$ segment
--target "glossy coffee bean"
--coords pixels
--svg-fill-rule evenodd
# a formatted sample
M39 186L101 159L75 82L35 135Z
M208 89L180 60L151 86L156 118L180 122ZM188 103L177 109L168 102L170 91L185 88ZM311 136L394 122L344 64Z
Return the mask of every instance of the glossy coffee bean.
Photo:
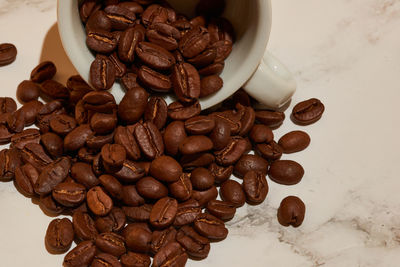
M96 52L106 54L110 53L116 49L117 45L117 41L112 33L107 31L101 30L92 30L94 31L90 31L87 35L86 41L86 45L92 50Z
M157 230L152 233L152 238L150 247L151 251L151 253L155 254L161 249L169 243L171 242L175 242L176 241L176 237L177 231L174 227L170 227L163 230Z
M190 199L186 201L178 204L177 214L176 215L175 220L173 225L177 227L178 227L190 224L194 221L201 212L201 208L197 200L193 199Z
M14 134L11 138L11 146L9 147L15 147L19 149L23 149L26 144L33 143L39 144L39 143L41 139L40 132L36 129L26 129L20 133Z
M16 133L22 132L25 125L25 116L24 111L23 109L19 109L11 114L11 116L8 116L7 123L8 129L13 132Z
M206 49L210 41L210 34L209 34L207 29L203 27L199 26L195 27L183 36L179 43L179 49L183 56L187 58L192 58L196 56Z
M132 124L138 121L145 111L147 104L147 100L149 95L144 89L140 87L136 87L128 91L124 96L119 105L118 114L119 118L124 122L128 124Z
M197 68L202 68L207 66L213 63L215 60L217 53L215 52L217 52L215 48L209 47L211 48L208 48L201 53L194 57L187 60L189 63L193 65ZM203 92L203 86L202 89L201 95L203 94L206 94L200 97L206 96L207 92L211 92L207 89L204 89L204 93Z
M118 5L109 5L103 10L106 12L106 16L111 20L112 28L115 30L124 30L129 27L134 25L136 17L135 13L128 9L122 6Z
M190 174L186 173L182 173L177 181L169 184L168 187L171 196L175 198L180 201L185 201L189 199L192 195L192 184L190 180Z
M119 262L118 258L110 254L106 253L98 253L100 254L96 254L92 262L91 267L101 267L105 266L114 267L122 267L121 263Z
M105 168L109 170L111 169L117 171L121 169L126 159L126 152L123 146L118 144L107 144L102 147L101 151L101 155Z
M259 111L256 111L256 120L265 125L269 127L274 128L279 127L283 122L285 118L285 114L282 112L276 111L263 110Z
M181 34L178 29L172 26L165 23L154 23L147 28L146 35L147 39L152 43L156 44L170 51L174 50L178 48L178 42L181 37Z
M166 123L167 117L167 104L163 98L161 97L156 97L154 96L149 99L144 115L144 117L145 121L149 121L151 122L159 129L163 128Z
M223 70L225 65L224 62L215 62L211 64L205 67L204 67L198 71L201 76L204 76L217 75L221 74Z
M14 99L13 99L9 97L0 97L0 114L9 113L11 113L17 110L17 105Z
M116 112L111 114L101 113L95 113L91 116L90 120L90 124L91 128L96 134L103 135L111 133L116 127L117 125L117 117Z
M180 145L187 136L184 126L184 123L181 121L174 121L169 124L168 124L166 128L163 136L165 147L166 153L170 154L170 155L174 156L178 154L179 148Z
M109 57L110 61L114 64L115 70L115 74L116 78L121 78L125 75L127 71L127 67L118 57L117 53L114 51Z
M166 186L157 180L152 177L145 177L141 179L136 183L136 187L138 192L142 197L152 199L160 199L168 195L168 190Z
M262 203L265 199L268 193L269 187L268 189L268 184L266 178L266 174L263 172L252 170L251 170L244 175L242 187L244 192L246 196L246 200L248 203L253 205Z
M212 47L216 49L216 55L215 62L219 62L223 61L229 56L232 51L233 45L232 47L232 42L228 40L221 40L212 44Z
M240 207L244 205L246 198L243 190L241 185L237 182L233 180L227 180L221 185L220 189L220 193L221 199L225 201L230 202L236 206L236 207Z
M127 128L122 126L118 126L115 132L114 137L114 142L117 144L121 145L125 148L126 154L128 159L133 160L137 160L139 159L141 155L139 147L133 135L129 132Z
M288 185L292 185L296 184L300 182L304 174L304 170L302 166L298 163L294 161L290 160L277 160L273 162L272 162L268 173L269 177L274 181L280 184Z
M134 2L121 2L123 3L119 3L119 6L127 9L135 13L136 14L140 14L144 12L143 8L140 3Z
M291 118L296 124L303 125L308 125L314 123L320 119L325 109L324 105L323 104L320 100L315 98L311 98L311 99L306 100L299 103L294 106L292 111Z
M193 199L197 200L199 204L201 207L205 207L209 201L214 200L216 199L218 195L218 191L216 187L214 186L213 186L209 188L209 189L201 191L195 190L193 190L192 197Z
M41 96L45 99L61 99L65 100L69 99L69 91L65 86L58 82L53 80L45 80L45 81L41 83L40 90Z
M236 206L232 203L224 201L218 200L213 200L209 201L206 207L208 213L212 214L213 215L219 219L224 221L228 221L232 219L234 216L236 212Z
M112 27L112 23L111 20L106 14L103 10L95 10L90 16L87 21L86 26L86 32L89 33L90 31L101 30L107 31L111 31Z
M150 224L157 229L161 229L165 228L169 226L174 222L177 211L177 207L178 203L177 203L176 199L171 198L167 197L164 197L156 202L154 205L150 214Z
M228 229L225 226L224 222L214 216L210 214L204 213L203 213L198 216L194 222L194 229L201 235L213 241L219 241L225 239L228 233Z
M214 153L216 157L216 162L221 165L226 166L231 165L237 162L244 153L246 150L247 145L246 140L240 137L232 137L229 142L227 146L221 150L217 151Z
M218 150L222 149L227 146L230 140L231 130L231 129L228 123L224 120L219 119L215 119L215 126L210 135L210 139L212 140L214 149Z
M178 232L176 236L177 242L181 244L181 246L185 249L189 256L195 259L203 259L207 257L210 250L210 242L207 238L200 235L190 226L183 226Z
M154 91L164 93L169 92L172 86L172 84L169 76L165 75L146 66L143 66L139 69L138 74L138 78L141 83L145 86L153 90Z
M122 189L122 202L126 205L136 207L144 204L146 202L145 201L139 194L137 190L135 185L124 185Z
M131 27L127 29L122 33L119 41L118 50L118 55L121 60L127 63L130 63L134 61L135 55L135 49L138 44L144 40L144 36L145 30L142 25L136 25L133 27Z
M190 177L191 181L192 184L194 189L202 191L202 190L206 190L213 186L214 184L214 179L215 179L211 172L209 170L202 167L200 167L193 170Z
M126 223L126 217L124 213L120 208L114 207L107 216L98 217L95 221L95 226L97 230L101 233L110 232L118 232L123 229Z
M49 80L53 78L57 71L56 67L53 62L49 61L45 61L43 62L42 62L32 70L30 78L33 82L37 83L41 83L45 81L45 80Z
M100 90L107 90L111 88L114 83L115 79L115 69L114 65L109 58L103 55L98 54L95 59L92 63L90 67L90 77L89 75L90 82L95 89Z
M87 192L87 204L90 210L95 214L99 216L103 216L109 213L111 210L113 206L113 202L111 198L107 195L101 187L97 186L92 188Z
M122 207L122 209L126 216L128 220L136 222L146 222L148 221L150 217L150 213L153 205L149 204L143 204L143 205L136 207L130 207L126 206Z
M211 75L209 76L203 77L201 80L201 87L200 98L206 97L215 93L219 91L223 86L223 80L217 75Z
M152 160L159 156L161 156L164 152L164 144L162 138L162 136L160 132L154 124L150 122L143 123L139 123L136 127L134 131L134 135L139 145L139 146L145 157Z
M282 148L284 154L285 153L292 153L301 151L307 148L311 141L310 137L306 132L302 131L293 131L284 135L279 139L278 143L281 148Z
M70 160L66 157L62 157L44 167L43 170L39 176L37 181L34 187L36 193L40 195L44 195L49 193L60 183L65 180L69 172L71 165Z
M58 114L60 115L55 115L50 121L50 127L53 132L61 136L65 136L69 133L73 131L72 130L76 128L77 124L74 118L64 114Z
M182 166L184 170L191 170L197 167L206 167L215 161L215 157L210 153L204 153L203 152L199 153L186 155L183 155L180 161L180 163Z
M234 110L227 110L225 111L212 113L211 116L215 116L214 117L216 121L221 120L228 124L230 127L231 131L231 135L235 135L239 133L242 126L240 120L243 114L239 113Z
M96 253L96 248L93 242L91 241L85 241L80 243L66 255L63 262L63 266L68 267L89 266L94 258Z
M255 149L261 156L267 160L271 161L280 159L282 155L283 151L281 147L274 141L272 141L268 143L261 143L256 145Z
M146 26L151 25L157 23L165 23L168 19L168 15L167 10L163 7L157 4L152 4L154 5L151 5L145 9L142 15L142 23Z
M123 189L122 190L122 185L115 177L110 175L104 174L99 177L99 181L100 183L107 192L113 197L117 199L122 199Z
M234 167L232 165L227 167L221 166L215 163L211 163L209 167L208 168L212 175L214 176L216 185L217 184L220 184L227 180L232 175Z
M143 63L151 68L158 70L166 70L170 69L175 63L175 59L173 55L167 50L160 46L153 43L147 42L140 42L136 47L135 51L137 55Z
M81 76L78 75L74 75L68 78L66 85L70 92L70 99L69 99L71 102L76 103L84 97L88 92L93 91L93 89L85 82Z
M201 110L200 104L197 100L192 103L187 104L183 104L180 102L173 102L169 105L168 106L168 117L169 117L174 120L186 120L191 118L200 114Z
M193 102L193 100L199 97L201 88L199 72L198 74L197 70L191 64L187 63L179 63L174 66L171 79L173 85L174 91L179 100L183 102Z
M23 165L15 169L15 183L17 188L20 192L26 196L34 196L35 194L34 189L33 187L37 180L39 176L39 173L30 163Z
M207 151L212 149L213 145L212 141L207 137L202 135L194 135L188 137L184 139L182 143L180 144L179 149L180 152L185 155L189 155Z
M278 209L278 215L277 213L278 220L281 225L286 226L292 225L294 227L299 227L302 223L304 219L305 215L305 205L303 201L299 198L295 196L289 196L282 200Z
M54 161L46 154L46 153L41 145L36 143L27 143L20 152L20 156L18 153L18 158L21 157L23 162L32 164L34 167L40 171L48 165ZM10 152L12 151L11 149Z
M257 143L267 143L271 142L274 138L274 135L271 129L267 126L263 124L255 124L252 128L249 134L250 139L254 142Z
M266 160L259 156L255 155L251 155L247 154L248 155L243 155L235 165L234 170L235 175L241 178L248 172L252 170L255 171L259 171L265 174L267 173L268 167L268 163Z
M93 220L89 214L85 212L79 211L73 213L72 220L76 238L81 241L90 240L95 240L98 234L98 232L96 228Z
M126 250L124 237L115 233L111 232L106 232L108 233L103 233L98 235L95 241L95 244L97 248L106 253L108 253L116 257L120 257L121 255L126 253Z
M163 182L172 183L172 182L176 182L182 174L182 169L180 165L174 158L167 156L160 156L152 161L150 168L150 174L155 178Z
M63 141L61 137L53 133L49 132L42 135L41 134L40 140L41 138L41 143L48 154L54 158L57 158L62 156L63 152Z
M185 128L188 133L194 135L201 135L206 134L210 132L214 129L215 125L215 121L213 117L207 116L197 116L189 119L185 121Z
M152 232L147 228L147 229L137 224L130 224L122 231L122 235L124 236L127 247L132 251L135 252L145 253L149 251L152 237Z
M150 256L146 254L137 253L129 251L127 254L122 255L120 259L123 266L126 267L149 267L151 263Z
M59 184L53 189L52 194L54 200L55 200L62 205L66 207L73 207L77 206L83 202L85 200L86 196L86 190L84 186L80 184L71 182L64 182Z
M185 251L179 243L175 242L171 242L159 250L159 251L154 257L152 266L155 267L159 267L168 265L173 266L181 267L185 266L186 262L187 262L188 256Z
M113 174L113 176L114 176L121 181L126 182L135 182L137 181L145 175L145 169L144 169L137 163L129 160L125 160L121 169L121 170Z
M88 138L95 134L94 133L91 129L89 124L82 124L74 129L65 136L64 141L64 150L67 151L74 151L78 150L84 146Z
M92 111L104 113L113 113L114 109L118 106L116 106L116 102L114 96L110 93L106 91L94 91L87 93L83 98L83 105L85 109Z
M48 227L46 232L45 241L46 249L51 253L55 253L59 254L64 253L69 250L74 239L74 233L73 226L71 222L67 217L62 219L55 219L51 221Z
M39 96L40 90L40 85L31 81L28 80L24 80L18 85L16 94L18 99L23 103L32 101L33 100L37 100Z
M94 173L93 174L92 166L86 163L80 162L76 162L78 163L74 163L71 167L71 176L79 183L83 185L88 189L89 189L99 184L99 181Z
M10 64L15 61L17 55L17 51L16 46L10 43L3 43L1 44L0 45L0 66L4 66Z

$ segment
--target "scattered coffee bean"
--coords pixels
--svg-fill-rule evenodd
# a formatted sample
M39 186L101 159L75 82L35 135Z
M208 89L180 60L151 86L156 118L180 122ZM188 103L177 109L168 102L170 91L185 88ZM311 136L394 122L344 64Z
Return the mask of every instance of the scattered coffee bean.
M313 123L319 120L324 112L325 108L322 102L319 100L315 98L311 98L311 99L306 100L299 103L294 106L292 112L291 117L293 121L297 124L302 125L308 125Z
M299 227L302 223L304 219L305 213L305 205L301 199L295 196L289 196L282 200L278 209L278 215L277 213L278 220L281 225L286 226L292 225L294 227Z
M304 174L304 170L302 166L298 163L294 161L290 160L275 160L271 165L268 174L271 179L279 184L292 185L296 184L300 182Z
M310 137L306 132L302 131L293 131L286 134L279 139L278 143L281 148L282 148L284 154L285 153L292 153L301 151L308 147L311 141Z
M17 54L17 50L15 46L15 45L8 43L2 43L4 44L0 44L0 66L4 66L10 64L15 61Z
M64 253L69 250L74 239L74 233L73 226L70 220L66 218L61 219L55 219L51 221L47 229L45 239L45 243L47 250L51 253L55 253L59 254Z

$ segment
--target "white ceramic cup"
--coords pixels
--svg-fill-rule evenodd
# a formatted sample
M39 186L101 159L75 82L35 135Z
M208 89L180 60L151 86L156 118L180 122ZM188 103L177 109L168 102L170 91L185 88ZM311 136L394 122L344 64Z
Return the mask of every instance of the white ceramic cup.
M288 103L296 88L296 83L292 75L282 63L266 51L271 27L271 5L270 0L228 0L223 16L233 24L237 38L231 54L225 62L225 67L221 76L224 82L223 88L216 93L200 100L201 106L204 110L221 102L230 96L242 86L247 93L263 104L273 109L277 109ZM79 17L78 0L58 0L58 26L63 46L72 63L81 76L88 82L90 65L93 60L94 56L85 45L86 34ZM192 17L194 8L199 0L169 0L168 2L178 11ZM111 90L118 103L122 99L124 92L119 83L115 83ZM168 103L172 102L174 98L168 94L165 98Z

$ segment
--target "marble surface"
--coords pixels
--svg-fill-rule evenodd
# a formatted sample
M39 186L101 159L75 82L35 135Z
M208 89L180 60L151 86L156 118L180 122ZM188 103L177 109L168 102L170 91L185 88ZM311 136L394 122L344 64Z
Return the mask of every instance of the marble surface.
M399 195L400 119L398 115L400 56L399 50L400 0L305 0L301 1L283 0L273 0L273 24L269 49L292 69L298 83L298 89L286 114L289 115L292 106L299 101L313 97L321 98L327 109L320 122L308 127L295 126L289 119L274 134L278 138L290 130L305 129L312 136L312 143L306 151L283 157L299 161L307 171L300 184L293 186L281 186L269 180L270 192L264 204L255 207L243 206L234 220L228 223L230 234L224 242L214 243L207 261L189 262L187 266L250 266L254 267L275 266L305 266L344 267L364 266L395 267L400 265L400 199ZM57 79L63 82L74 70L63 53L57 36L55 0L0 0L0 42L11 42L17 45L19 52L16 62L0 69L1 95L14 96L16 87L20 81L29 77L30 70L41 60L50 59L63 68ZM12 183L0 183L0 250L1 266L61 266L62 256L49 255L44 248L44 235L50 218L42 214L41 210L28 199L16 192ZM276 210L281 200L288 195L298 195L307 205L306 219L300 228L285 228L279 225L276 219Z

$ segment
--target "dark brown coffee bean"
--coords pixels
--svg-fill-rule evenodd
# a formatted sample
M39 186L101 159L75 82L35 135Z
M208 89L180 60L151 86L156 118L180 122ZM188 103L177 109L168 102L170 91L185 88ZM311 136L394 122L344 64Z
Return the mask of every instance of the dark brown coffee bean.
M215 48L211 47L205 50L201 53L194 57L187 60L189 63L193 65L197 68L203 68L213 63L214 62L217 55L217 51ZM212 90L205 88L203 90L203 83L202 86L201 97L204 97L208 94L206 93L210 94L212 93L207 93L211 91ZM213 82L215 83L215 79ZM209 80L207 83L210 82Z
M78 75L74 75L69 78L66 85L67 87L70 91L70 96L69 101L76 103L80 100L88 93L93 90L82 78L82 77Z
M133 136L127 129L127 128L120 126L118 126L115 132L114 137L114 142L123 146L125 149L127 157L132 160L138 160L140 157L140 150L136 141Z
M83 23L86 23L91 14L93 14L93 13L101 8L101 4L96 1L98 0L85 0L80 6L79 10L79 14L81 19Z
M118 144L107 144L103 146L101 150L101 154L104 166L107 170L114 170L114 172L119 170L123 167L122 166L126 159L126 152L123 146Z
M32 165L28 163L15 169L15 183L17 188L20 192L26 196L30 197L35 195L34 191L33 186L36 182L39 176L38 172ZM0 153L0 158L2 161L1 155Z
M51 221L47 229L45 237L45 242L46 248L50 253L54 253L59 254L67 252L71 246L72 242L74 239L74 232L73 227L71 222L67 217L62 219L55 219Z
M256 111L256 120L265 125L272 128L276 128L280 126L283 122L285 118L285 114L282 112L276 111L263 110L259 111Z
M138 163L129 160L125 160L121 169L121 170L113 174L115 177L124 182L135 182L137 181L145 175L145 171L142 166Z
M170 51L174 50L178 48L178 42L181 37L180 31L173 26L172 26L165 23L153 23L155 24L150 25L146 32L146 36L148 40L152 43L156 44Z
M90 67L90 74L89 78L91 83L95 89L100 90L107 90L111 88L114 83L115 79L115 69L114 65L109 58L103 55L98 54L95 59L92 63Z
M68 89L63 85L56 81L52 80L46 80L41 84L40 88L40 92L42 97L46 99L46 98L53 99L61 99L65 100L69 99L70 94Z
M93 12L88 19L86 25L86 33L88 33L91 31L99 30L110 31L112 30L112 22L111 20L103 10L96 10L98 11Z
M211 172L207 169L201 167L193 170L191 174L190 179L194 189L202 191L208 189L214 185L214 177Z
M176 235L176 239L186 251L191 258L198 259L203 259L207 257L210 250L210 241L206 238L200 235L191 227L186 225L181 228Z
M164 93L169 92L172 86L169 76L164 75L146 66L142 66L139 70L138 75L138 77L141 83L147 87L151 88L153 91L160 92Z
M40 196L39 201L39 206L44 213L49 216L56 216L61 214L65 209L66 208L56 202L52 197L50 193L49 195L44 196Z
M121 78L120 82L122 86L125 90L126 91L128 91L134 88L139 87L140 87L139 83L137 81L137 74L128 72Z
M207 22L205 17L201 15L200 16L194 17L194 18L190 20L190 22L194 27L199 26L206 27Z
M196 14L200 14L205 16L208 17L217 17L221 15L225 8L225 0L200 0L196 7Z
M149 251L152 237L152 232L147 228L147 229L137 224L130 224L122 231L122 235L124 236L126 244L129 249L134 252L141 252L145 253Z
M17 55L17 51L16 46L10 43L3 43L1 44L0 45L0 66L4 66L10 64L15 61Z
M215 186L213 186L208 189L203 191L201 191L193 190L192 197L193 199L197 200L199 204L202 208L206 206L208 202L217 198L218 194L218 192Z
M243 190L246 196L246 200L249 204L256 205L262 203L265 199L268 193L269 188L268 185L266 178L266 174L263 172L251 170L251 171L247 172L244 177L243 180L243 185L242 183Z
M306 100L299 103L294 106L292 111L291 118L293 122L299 125L309 125L316 122L317 121L321 118L325 108L323 104L320 100L315 98L311 98L311 99Z
M209 65L199 70L198 73L202 76L218 75L221 74L224 68L224 62L216 62L214 63Z
M93 213L99 216L103 216L108 214L112 208L113 206L113 202L111 198L107 195L101 187L97 186L92 188L87 192L87 202L88 206Z
M146 254L142 254L129 251L128 253L121 256L121 262L124 267L149 267L151 263L150 256Z
M117 124L117 116L116 112L112 114L98 113L94 113L91 118L90 121L90 125L93 131L98 134L108 134L112 132L115 128Z
M217 151L214 153L216 157L216 162L221 165L226 166L231 165L237 162L244 153L246 149L247 144L245 140L243 138L239 137L232 137L228 144L224 149Z
M190 104L183 104L180 102L172 102L168 107L168 115L171 119L176 120L186 120L195 116L199 115L201 111L201 109L199 101L196 101Z
M86 196L86 191L84 186L80 184L71 182L66 182L58 184L53 190L52 193L53 198L59 203L64 206L69 207L73 207L77 206L83 202L85 200Z
M217 165L216 163L212 163L208 168L213 176L214 176L216 185L217 184L220 184L227 180L232 175L234 167L233 166L229 166L225 167Z
M62 156L63 152L63 140L57 135L53 133L49 132L44 134L40 137L41 139L41 143L48 154L54 158L58 158Z
M136 14L140 14L144 11L142 6L138 3L134 2L121 2L123 3L119 3L119 6L127 9L135 13Z
M145 121L149 121L151 122L159 129L163 128L166 122L167 118L167 109L168 111L167 105L165 101L162 97L151 97L148 103L145 111L144 116Z
M142 197L152 199L160 199L168 195L168 191L167 187L157 180L151 177L145 177L141 179L136 183L136 188L138 192Z
M27 143L21 151L21 156L24 163L29 163L33 165L38 171L40 171L49 164L53 162L53 161L45 152L40 144L34 143Z
M231 23L226 19L222 17L217 17L219 18L212 18L209 23L208 25L208 29L210 36L210 42L213 43L220 41L229 41L230 43L234 43L235 41L235 32Z
M134 135L138 143L141 150L146 158L151 159L161 156L164 152L164 145L161 133L153 123L149 122L140 123L135 127Z
M271 129L267 126L263 124L257 124L255 125L254 125L249 134L250 139L254 142L257 143L268 143L272 141L274 137L274 135Z
M184 124L182 121L174 121L167 125L167 126L165 130L163 138L164 138L165 149L167 153L173 156L177 155L179 147L179 146L187 136L185 131Z
M217 241L225 239L228 233L228 229L225 226L224 222L220 220L212 215L211 214L203 213L198 216L194 222L194 228L198 233L207 238L214 241Z
M14 99L13 99L9 97L0 97L0 114L8 113L12 113L17 110L17 105Z
M194 27L193 26L186 18L180 18L182 19L177 19L176 21L172 23L172 27L173 26L179 30L181 34L181 38L183 36Z
M239 103L236 105L237 111L238 115L239 113L240 126L239 135L242 136L246 135L252 128L254 124L255 120L255 112L252 107L246 106L244 106Z
M206 167L215 161L215 157L210 153L196 153L198 154L183 155L180 162L181 166L186 170L190 170L197 167Z
M45 61L43 62L42 62L32 70L30 78L32 82L38 83L42 83L43 81L52 79L56 73L57 69L53 62L49 61Z
M243 155L235 165L234 170L235 175L241 178L248 172L252 170L255 171L259 171L265 174L267 173L268 167L268 163L266 160L259 156L255 155Z
M210 132L214 129L215 125L215 121L213 117L209 116L197 116L189 119L185 121L185 128L188 133L195 135L201 135L206 134Z
M201 79L201 87L200 98L202 98L210 95L220 90L223 86L223 80L217 75L209 75L211 76L207 76Z
M74 115L74 117L77 123L80 125L89 123L89 120L93 113L93 111L86 110L84 107L83 100L79 100L75 106Z
M15 147L19 149L23 149L26 144L30 143L34 143L39 144L41 138L40 133L37 129L27 129L19 133L18 133L12 136L11 139L11 146L9 147Z
M190 180L190 174L188 173L182 173L179 178L179 180L175 182L168 185L169 190L171 195L175 198L180 201L185 201L189 199L191 197L192 193L192 184Z
M304 174L304 170L302 166L298 163L294 161L290 160L277 160L273 162L272 162L268 173L269 177L274 181L280 184L288 185L292 185L296 184L300 182Z
M50 127L52 131L61 136L64 136L71 132L77 126L76 122L74 118L64 114L58 114L60 115L55 115L50 121Z
M89 189L99 184L99 181L93 172L92 169L91 165L81 162L76 162L78 163L74 163L71 167L71 176L78 182L83 185L88 189Z
M125 30L121 35L120 40L118 46L118 55L121 60L127 63L131 63L134 61L135 55L135 49L139 43L140 42L144 41L145 36L145 30L143 26L139 25L135 25L134 27L131 27Z
M31 81L27 80L24 80L18 85L16 94L18 99L23 103L32 101L33 100L37 100L39 96L40 89L40 85Z
M97 230L101 233L108 232L118 232L123 229L126 223L126 217L124 213L120 208L114 207L107 216L99 217L95 220L95 226Z
M130 206L135 207L142 205L146 202L145 201L139 194L137 190L135 185L127 185L122 187L122 202L126 205Z
M142 62L152 68L159 70L166 70L170 69L175 63L175 59L173 55L169 51L158 45L152 43L146 42L140 42L135 48L137 56L141 59Z
M159 250L159 251L154 257L153 263L152 266L155 267L169 266L183 267L185 266L188 258L188 256L186 253L184 248L182 248L180 244L176 242L171 242Z
M43 106L43 105L44 104L37 100L32 100L32 101L25 103L21 108L24 114L24 119L25 127L28 126L29 126L36 122L37 114L38 116L39 112Z
M93 220L89 214L85 212L78 211L73 214L72 220L75 233L77 239L81 241L90 240L95 240L98 234L98 232L96 228Z
M120 257L121 255L126 253L126 251L125 242L123 237L117 234L112 232L107 232L109 233L103 233L97 236L95 243L96 247L100 249L102 251L110 254L116 257Z
M142 23L146 26L148 26L157 23L164 23L168 21L168 13L167 9L157 4L153 4L145 9L142 15Z
M0 124L0 143L1 145L10 143L11 139L14 134L10 131L6 125ZM7 116L6 120L7 119L9 118L7 117L12 115L8 113L6 114L1 114L3 115L7 115Z
M121 78L126 74L127 70L127 66L122 62L120 60L117 54L117 52L113 52L109 57L110 61L114 64L115 70L115 74L116 78Z
M150 174L155 178L163 182L165 182L169 183L176 182L182 174L182 169L178 162L174 159L172 157L166 156L160 156L152 161L150 168Z
M192 102L199 97L201 88L200 79L199 73L197 71L191 64L187 63L179 63L174 66L171 79L175 93L179 100L183 102Z
M177 204L178 206L176 199L166 197L163 198L158 200L154 205L150 214L150 224L157 229L162 229L167 227L173 223L174 222L177 211Z
M227 180L221 185L220 190L220 195L222 200L229 202L235 205L237 208L243 206L246 200L246 197L242 188L240 184L237 182L233 180Z
M223 40L213 43L212 47L216 49L216 55L215 62L221 62L225 60L230 54L232 51L232 42L227 40Z
M66 157L62 157L43 168L43 170L39 176L37 181L34 187L35 192L40 195L44 195L49 193L60 183L64 181L68 174L71 166L70 160ZM31 163L33 162L29 162L34 166L36 166ZM28 144L25 148L30 145Z
M184 57L188 58L192 58L196 56L206 49L210 41L210 36L207 29L203 27L199 26L197 26L192 29L183 36L179 43L179 49Z
M295 196L289 196L282 200L278 209L277 217L280 224L287 227L287 226L291 225L294 227L299 227L302 223L304 219L305 215L305 210L306 210L304 202L299 198Z
M212 140L213 144L213 148L216 150L220 150L226 147L228 144L230 140L231 131L231 127L230 126L226 120L219 119L215 119L215 126L213 130L210 135L210 139Z
M207 208L207 212L213 215L219 219L224 221L228 221L232 219L234 216L236 212L236 206L232 203L224 201L218 200L213 200L209 201L206 208Z
M178 204L178 207L176 217L174 222L174 226L179 227L185 225L191 224L201 212L201 208L197 200L193 199L190 199L185 202L181 203Z
M114 96L110 93L106 91L94 91L86 94L83 98L83 104L85 109L97 112L104 113L113 113L115 108L117 107Z
M109 133L111 134L103 135L94 135L89 137L86 141L86 146L91 149L93 149L100 150L104 145L109 144L113 142L114 132Z
M144 89L140 87L136 87L128 91L124 96L119 106L118 113L119 118L124 122L128 124L132 124L138 121L142 116L145 111L147 104L147 100L149 95Z
M182 143L180 144L179 149L180 152L185 155L194 154L207 151L212 149L213 148L213 144L211 140L208 137L200 135L193 135L195 136L190 136L184 139Z
M117 45L117 41L112 33L107 31L101 30L95 30L91 31L87 34L86 43L89 49L99 53L108 54L112 52L116 49Z
M91 267L105 267L103 266L112 267L122 267L121 263L119 262L118 258L110 254L104 253L98 253L100 254L96 254L92 262Z
M150 213L153 205L149 204L145 204L137 207L128 207L126 206L122 207L122 209L129 221L130 220L136 222L146 222L148 221L150 217Z
M106 12L106 16L110 19L112 24L112 28L115 30L124 30L129 27L134 25L135 23L136 17L135 13L123 6L117 5L109 5L103 10Z
M275 160L277 160L281 158L283 152L282 148L274 141L270 141L272 142L266 143L257 144L255 150L264 158L270 161Z
M241 120L241 116L242 114L234 110L227 110L225 111L219 112L215 112L211 114L215 119L216 121L221 120L228 124L230 127L232 136L233 135L235 135L239 133L242 126L240 120Z
M122 199L123 189L122 185L121 184L114 176L108 175L104 174L106 175L102 175L99 177L99 181L100 183L109 194L113 197L117 199Z
M25 114L23 109L19 109L11 114L12 115L8 116L7 123L9 130L10 130L15 133L18 133L23 131L25 124Z
M176 242L176 238L177 230L173 227L172 226L168 228L160 231L157 230L152 233L152 238L150 247L151 251L151 253L155 254L162 248L171 242Z
M63 266L68 267L89 266L94 258L96 253L96 248L93 242L91 241L85 241L80 243L66 255L63 262Z
M308 147L311 141L310 137L306 132L302 131L293 131L284 135L279 139L278 143L279 145L282 149L284 153L292 153L301 151Z
M88 124L84 124L77 127L73 130L65 137L64 142L64 150L67 151L75 151L79 149L84 146L86 142L89 137L93 136L93 132Z

